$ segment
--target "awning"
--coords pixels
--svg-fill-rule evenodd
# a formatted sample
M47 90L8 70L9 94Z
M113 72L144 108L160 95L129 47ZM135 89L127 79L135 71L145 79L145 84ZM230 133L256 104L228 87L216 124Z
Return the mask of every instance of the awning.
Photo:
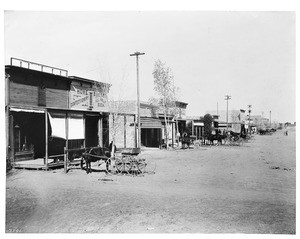
M160 119L154 118L141 118L140 120L141 124L141 128L162 128L162 124Z
M10 111L18 112L22 112L37 113L45 113L43 110L39 110L27 109L22 108L10 107Z

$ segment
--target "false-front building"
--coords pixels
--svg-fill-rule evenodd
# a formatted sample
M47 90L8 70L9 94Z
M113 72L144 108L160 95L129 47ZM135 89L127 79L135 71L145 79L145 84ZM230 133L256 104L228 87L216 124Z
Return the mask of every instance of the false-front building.
M54 159L64 154L64 149L80 148L97 146L108 147L109 143L112 138L112 134L109 123L112 119L107 101L107 96L110 85L108 84L73 76L68 76L67 70L47 66L14 58L12 58L10 65L5 66L6 96L6 148L7 162L14 167L22 167L25 165L38 165L43 168L47 169L58 164ZM123 140L117 147L123 148L135 146L135 137L136 131L134 114L123 114L122 117L124 123L118 133L124 135Z

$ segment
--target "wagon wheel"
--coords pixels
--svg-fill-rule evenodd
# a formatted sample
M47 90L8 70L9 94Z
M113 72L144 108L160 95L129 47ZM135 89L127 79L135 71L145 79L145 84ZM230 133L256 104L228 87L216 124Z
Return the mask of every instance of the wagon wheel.
M224 138L224 145L228 145L229 141L228 137Z
M113 174L113 171L112 162L111 158L108 158L105 162L106 169L106 173L109 174Z
M230 140L229 145L232 146L236 145L235 137L233 136L229 138L231 139Z
M154 161L152 156L148 154L143 154L138 156L138 161L141 162L141 168L142 168L144 172L142 173L154 174L156 169L156 165L155 161Z
M123 156L123 172L127 172L125 173L129 174L131 173L132 165L132 157L130 156Z
M244 139L243 138L239 138L238 141L238 145L243 145L244 141Z
M122 173L124 171L124 167L123 160L119 157L112 157L114 158L110 158L111 163L110 165L110 169L109 173L115 175Z
M130 156L128 157L129 159L130 164L129 164L125 163L125 168L127 164L128 166L130 165L130 170L129 168L126 170L128 174L130 174L132 176L136 176L140 175L140 171L138 165L137 157L133 156Z
M143 176L145 171L145 162L146 161L142 160L136 156L131 156L130 159L131 163L131 167L129 173L131 174L129 175L136 176Z
M143 175L145 173L146 167L146 163L144 159L139 157L138 156L136 162L138 169L139 175Z

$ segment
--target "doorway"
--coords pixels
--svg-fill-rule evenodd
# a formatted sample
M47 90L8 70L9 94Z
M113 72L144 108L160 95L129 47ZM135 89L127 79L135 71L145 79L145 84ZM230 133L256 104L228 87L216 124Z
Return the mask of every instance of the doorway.
M85 146L88 147L93 147L98 146L99 142L99 138L98 133L99 132L98 128L99 116L91 116L87 115L85 119Z

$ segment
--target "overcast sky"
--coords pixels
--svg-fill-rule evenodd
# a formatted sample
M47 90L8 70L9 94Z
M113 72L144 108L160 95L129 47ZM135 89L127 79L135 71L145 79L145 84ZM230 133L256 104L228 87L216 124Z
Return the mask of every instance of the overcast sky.
M204 115L206 111L216 110L218 105L219 110L226 110L225 95L229 94L232 98L229 102L229 109L247 109L247 105L252 104L253 114L268 116L272 110L272 120L295 122L295 106L295 13L291 12L181 12L17 12L5 12L5 64L9 64L10 57L15 57L68 70L69 74L94 80L113 83L114 99L136 99L136 65L135 58L128 55L137 51L146 53L140 57L140 78L141 100L147 101L149 97L154 95L152 73L155 60L159 59L172 69L176 84L180 89L180 100L188 103L187 115Z

